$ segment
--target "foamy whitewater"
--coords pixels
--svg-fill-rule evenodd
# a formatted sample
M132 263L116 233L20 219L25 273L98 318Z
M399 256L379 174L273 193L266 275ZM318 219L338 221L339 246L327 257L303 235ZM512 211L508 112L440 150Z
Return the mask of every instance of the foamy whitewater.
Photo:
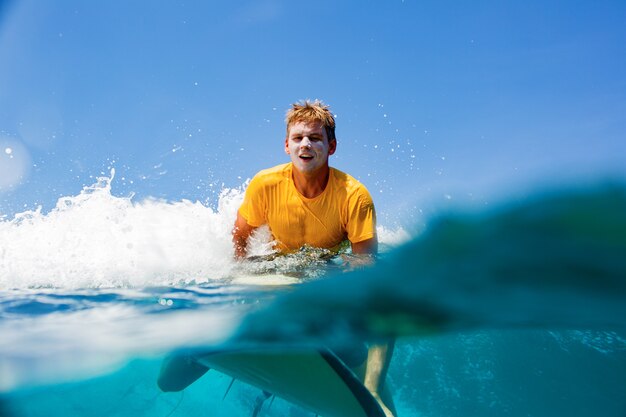
M113 170L110 177L100 177L95 184L85 187L78 195L60 198L55 208L48 213L42 213L41 209L17 214L13 219L0 221L0 288L120 288L203 283L231 278L237 265L233 260L231 234L236 212L242 201L244 187L221 191L216 209L199 202L185 200L174 202L150 199L135 202L132 197L119 197L112 195L111 190L114 174ZM262 255L272 253L269 231L263 227L252 240L250 255ZM383 227L377 227L382 247L395 246L409 238L404 229L388 230Z

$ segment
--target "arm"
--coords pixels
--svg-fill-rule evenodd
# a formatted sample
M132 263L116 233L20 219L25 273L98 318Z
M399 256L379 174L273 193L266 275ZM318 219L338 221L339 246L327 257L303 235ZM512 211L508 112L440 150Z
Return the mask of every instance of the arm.
M382 387L391 358L393 350L393 343L386 343L388 344L372 345L368 352L367 367L364 382L365 386L374 394L378 394L382 391ZM353 254L364 254L373 255L377 254L378 244L377 236L360 242L351 243Z
M233 238L232 238L234 246L235 252L235 258L240 259L244 258L246 256L247 252L248 239L251 234L256 228L248 224L245 218L237 211L237 218L232 232Z
M376 235L375 237L358 242L351 242L352 254L363 254L376 255L378 251L378 241Z
M356 192L351 194L347 201L346 224L346 231L347 235L350 240L353 254L358 255L376 255L378 251L378 240L376 226L376 214L373 200L365 187L361 186Z
M363 267L372 266L375 260L374 255L377 254L378 245L377 238L373 238L358 242L351 242L352 252L355 256L345 255L342 256L345 262L346 270L347 271Z
M388 343L373 345L369 347L365 376L363 382L367 389L373 394L374 398L378 401L386 416L391 417L395 416L395 408L391 397L389 391L384 389L384 385L387 373L393 352L394 341ZM357 255L361 254L376 255L378 251L378 243L377 236L360 242L352 243L352 252Z

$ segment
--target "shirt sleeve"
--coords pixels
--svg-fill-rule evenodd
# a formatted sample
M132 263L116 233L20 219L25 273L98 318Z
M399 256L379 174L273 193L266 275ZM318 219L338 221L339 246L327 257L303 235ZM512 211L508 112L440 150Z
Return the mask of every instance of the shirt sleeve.
M256 175L250 182L245 193L243 202L239 209L239 212L249 225L253 227L259 227L267 222L266 215L267 211L266 210L267 204L263 190L261 179Z
M376 236L376 214L374 204L370 194L363 186L358 192L354 193L348 204L348 220L346 228L349 241L353 243L357 243L372 238Z

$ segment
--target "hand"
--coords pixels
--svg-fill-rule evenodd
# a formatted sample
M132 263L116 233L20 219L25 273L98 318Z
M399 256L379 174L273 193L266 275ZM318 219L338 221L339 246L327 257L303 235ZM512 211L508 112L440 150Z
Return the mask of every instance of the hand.
M342 265L344 272L348 272L360 269L374 265L375 259L372 255L354 254L342 254L341 257L343 261Z

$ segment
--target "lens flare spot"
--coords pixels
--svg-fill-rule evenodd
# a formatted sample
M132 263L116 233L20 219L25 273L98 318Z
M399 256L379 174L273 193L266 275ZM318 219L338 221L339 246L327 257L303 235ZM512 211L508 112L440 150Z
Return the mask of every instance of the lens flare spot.
M18 186L25 180L28 175L30 166L30 156L28 150L20 143L13 139L0 137L0 166L0 193L5 192Z

